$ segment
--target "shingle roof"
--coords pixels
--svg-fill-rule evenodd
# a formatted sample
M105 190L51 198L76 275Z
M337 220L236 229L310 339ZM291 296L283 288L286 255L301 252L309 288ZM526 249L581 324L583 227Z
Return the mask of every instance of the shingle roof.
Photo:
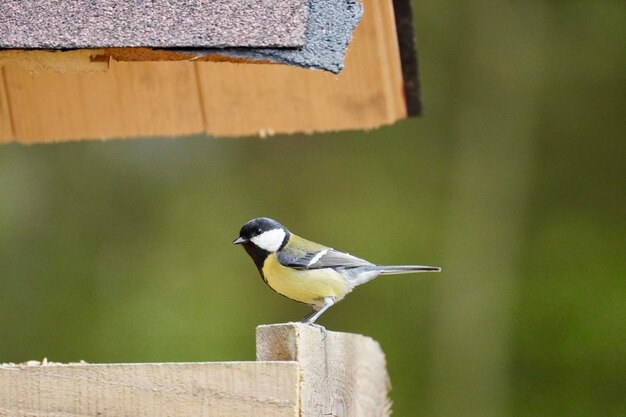
M145 47L172 49L198 56L217 54L231 57L274 62L325 70L337 73L343 68L344 57L354 29L361 19L362 5L356 0L87 0L65 1L61 0L5 0L0 2L0 49L70 49L116 47L120 48Z
M294 47L303 45L308 11L307 0L136 0L27 0L3 0L0 4L0 47L28 49L33 48L56 49L119 47Z
M356 0L311 0L309 4L308 20L305 35L305 42L302 48L283 49L275 48L254 48L223 50L208 49L204 51L198 51L200 56L213 53L252 60L276 62L308 68L326 70L337 74L344 68L344 55L351 40L353 31L362 17L363 9L360 3Z

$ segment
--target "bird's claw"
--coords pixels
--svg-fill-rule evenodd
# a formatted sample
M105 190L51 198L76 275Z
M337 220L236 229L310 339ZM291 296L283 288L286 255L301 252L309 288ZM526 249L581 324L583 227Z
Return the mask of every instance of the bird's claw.
M327 337L327 332L324 326L323 326L319 324L307 321L303 321L302 323L315 328L319 329L322 335L322 341L325 341Z

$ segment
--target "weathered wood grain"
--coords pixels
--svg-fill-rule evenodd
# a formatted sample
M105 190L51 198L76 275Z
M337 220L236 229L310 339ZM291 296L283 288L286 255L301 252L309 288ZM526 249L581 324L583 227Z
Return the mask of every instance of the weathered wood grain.
M229 362L225 363L102 364L83 364L32 366L0 366L0 416L7 417L35 416L40 417L120 417L197 416L218 417L298 417L298 364L291 362Z
M112 138L155 135L172 136L193 134L203 131L203 119L193 63L186 62L136 63L112 62L109 70L105 73L74 74L47 72L32 74L18 66L5 66L4 71L13 121L14 135L19 142L30 143L48 141L73 140L88 138Z
M371 338L359 335L328 331L325 340L320 329L298 323L261 326L257 327L257 360L278 360L297 361L301 369L301 415L320 417L334 416L349 417L375 417L390 416L391 406L387 396L390 386L384 354L378 343Z
M87 49L63 51L37 50L4 50L0 49L0 67L8 65L17 65L27 70L32 73L39 73L45 71L49 71L59 73L83 73L104 72L108 70L109 66L109 58L104 49Z
M9 142L14 139L12 123L8 97L7 96L6 81L4 76L4 72L2 67L0 67L0 144Z

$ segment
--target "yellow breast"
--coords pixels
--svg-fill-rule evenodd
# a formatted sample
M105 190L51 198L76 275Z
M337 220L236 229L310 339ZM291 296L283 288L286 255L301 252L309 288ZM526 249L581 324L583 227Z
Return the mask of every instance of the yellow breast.
M341 299L352 289L340 274L331 269L303 270L300 271L285 267L278 261L276 254L271 254L266 258L263 268L263 274L269 286L277 292L285 296L294 300L313 305L319 305L324 297L333 297L338 301Z

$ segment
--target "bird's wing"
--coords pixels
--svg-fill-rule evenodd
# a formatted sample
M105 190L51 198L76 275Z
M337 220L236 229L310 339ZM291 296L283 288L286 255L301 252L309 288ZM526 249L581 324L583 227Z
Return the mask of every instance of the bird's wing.
M373 264L365 260L331 248L325 248L321 250L311 251L300 251L287 249L280 252L278 258L280 263L284 266L300 270L307 270L327 268L351 268L367 266L372 266Z

